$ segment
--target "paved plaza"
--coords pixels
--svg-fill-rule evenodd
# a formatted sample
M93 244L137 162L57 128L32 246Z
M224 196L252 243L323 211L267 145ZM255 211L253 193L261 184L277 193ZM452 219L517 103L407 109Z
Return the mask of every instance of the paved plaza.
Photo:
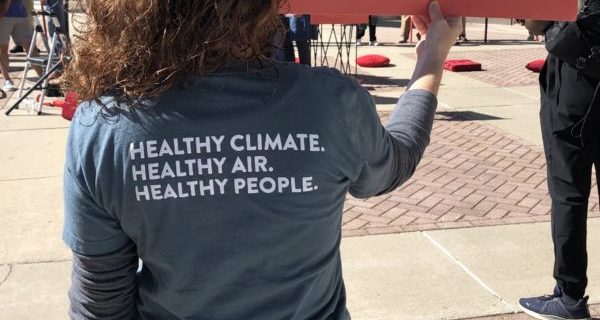
M549 226L550 203L546 183L546 170L538 120L539 98L537 75L525 69L525 63L546 57L542 43L524 41L528 34L522 27L510 25L504 20L492 21L488 35L490 43L482 43L484 26L481 20L470 20L467 36L472 40L454 49L450 58L475 60L482 63L484 71L468 73L446 73L439 97L440 103L430 145L413 178L396 191L383 196L362 200L348 196L344 210L342 252L350 313L356 320L468 319L523 320L528 318L517 310L518 297L549 293L553 286L552 271L553 254ZM46 115L36 116L19 109L10 118L2 115L0 119L0 250L0 320L25 319L66 319L66 292L69 285L70 253L61 241L62 217L62 173L65 140L70 123L61 118L57 110L48 110ZM381 118L385 121L408 82L415 64L414 46L399 44L398 28L390 26L378 29L379 47L358 47L358 55L374 53L388 56L393 66L379 69L358 69L357 79L373 94ZM594 315L600 317L600 213L597 192L592 191L589 218L589 293ZM22 65L23 60L20 56L15 66Z

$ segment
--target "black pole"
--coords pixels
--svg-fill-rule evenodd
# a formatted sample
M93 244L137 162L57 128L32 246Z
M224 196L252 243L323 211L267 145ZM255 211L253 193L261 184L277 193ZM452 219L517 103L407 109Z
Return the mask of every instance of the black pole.
M29 90L10 107L4 114L8 116L14 109L18 108L19 104L23 101L47 79L51 74L57 70L58 70L62 63L59 61L50 69L48 73L44 74Z
M484 43L486 43L487 45L488 39L488 28L489 18L486 17L485 20L485 28L484 39Z

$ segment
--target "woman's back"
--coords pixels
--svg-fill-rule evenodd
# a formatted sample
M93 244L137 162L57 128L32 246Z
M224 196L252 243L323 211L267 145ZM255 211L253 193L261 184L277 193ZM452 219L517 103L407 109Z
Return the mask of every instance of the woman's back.
M66 228L65 237L69 244L85 243L79 251L91 254L118 250L131 239L144 263L140 278L140 298L138 308L142 317L166 319L190 318L265 319L295 319L294 315L318 319L344 319L345 299L338 248L343 205L350 182L357 179L363 166L360 141L376 143L378 130L363 129L361 138L355 129L362 113L372 113L372 103L366 91L335 71L283 64L255 73L229 71L212 74L184 89L175 89L144 108L122 110L107 101L107 111L95 103L81 106L72 127L68 168L73 174L73 182L65 184L67 193L85 193L106 210L90 210L85 216L93 226L96 219L114 219L114 228L87 230L78 235Z
M71 318L84 319L348 319L339 250L343 206L347 191L355 197L369 197L393 190L412 175L428 143L437 102L435 95L440 85L443 60L459 31L455 19L446 22L436 1L431 6L431 19L415 19L417 26L433 40L422 43L413 80L384 128L379 120L373 98L353 80L332 70L276 63L269 58L279 19L280 1L92 1L87 2L88 27L74 45L64 76L67 86L87 101L78 108L69 135L65 171L65 243L74 251L72 285L69 293ZM144 261L140 276L135 275L139 258Z

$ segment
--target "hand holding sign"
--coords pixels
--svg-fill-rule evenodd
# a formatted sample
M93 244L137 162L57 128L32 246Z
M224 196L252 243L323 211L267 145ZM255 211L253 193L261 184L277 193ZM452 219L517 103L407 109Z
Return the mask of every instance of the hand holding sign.
M433 1L429 6L429 14L425 15L413 16L416 27L423 36L423 40L418 43L417 50L417 64L408 90L427 90L437 95L442 77L442 66L450 50L456 39L462 30L460 19L456 17L444 18L439 2Z
M458 37L462 30L461 20L457 17L450 17L446 18L442 13L439 2L435 1L429 5L429 15L418 15L411 17L418 31L423 37L424 41L420 42L417 48L417 53L418 57L424 54L436 54L444 61L450 49Z

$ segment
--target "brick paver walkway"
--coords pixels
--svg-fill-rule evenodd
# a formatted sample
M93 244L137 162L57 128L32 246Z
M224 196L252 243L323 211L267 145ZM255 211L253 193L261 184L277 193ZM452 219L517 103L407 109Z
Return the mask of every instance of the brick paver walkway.
M539 85L539 74L532 72L525 67L528 63L532 61L546 58L547 52L541 44L539 47L532 47L521 49L501 50L482 50L454 51L449 54L448 59L469 59L478 62L482 64L482 71L470 72L464 72L460 74L500 87L507 87L530 86ZM415 58L415 54L407 54L410 58Z
M343 236L353 236L414 231L535 222L549 220L550 204L546 186L545 159L541 148L520 139L509 136L497 128L478 121L469 121L456 112L439 112L434 126L431 143L413 178L400 188L389 194L364 200L348 198L344 209L343 222ZM593 192L589 216L599 216L598 193ZM384 119L388 114L381 114Z
M545 48L540 45L539 47L522 49L500 50L482 50L463 52L453 52L449 55L449 59L470 59L482 63L482 67L485 71L464 73L462 74L490 84L500 87L508 87L538 85L538 74L532 72L525 68L526 64L534 60L545 59L547 55Z

